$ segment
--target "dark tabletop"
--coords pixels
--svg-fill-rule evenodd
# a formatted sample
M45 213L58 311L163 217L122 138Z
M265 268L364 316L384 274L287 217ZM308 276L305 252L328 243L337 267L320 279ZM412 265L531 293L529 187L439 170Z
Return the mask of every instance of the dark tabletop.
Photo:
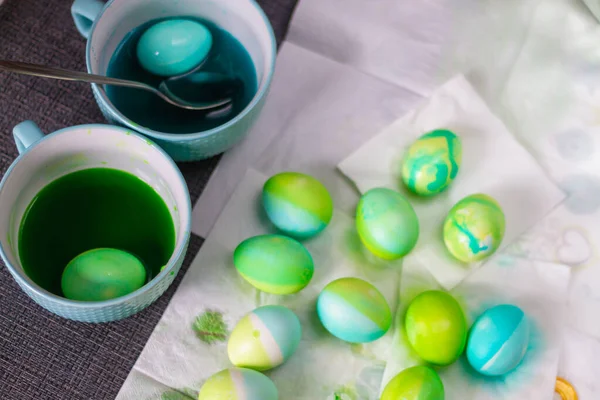
M5 268L0 268L0 399L111 399L115 397L170 300L182 277L202 244L202 238L193 236L188 254L181 272L173 285L157 302L142 312L125 320L107 324L96 325L73 322L50 314L32 301L22 292ZM0 174L4 174L17 153L12 137L12 127L26 119L32 119L47 133L65 127L80 124L105 122L93 99L90 86L80 83L49 80L0 73ZM72 0L0 0L0 58L31 62L84 71L85 43L74 27L69 11ZM285 35L290 17L297 0L258 0L271 21L279 44ZM202 162L179 164L188 184L193 203L197 200L217 162L217 157Z

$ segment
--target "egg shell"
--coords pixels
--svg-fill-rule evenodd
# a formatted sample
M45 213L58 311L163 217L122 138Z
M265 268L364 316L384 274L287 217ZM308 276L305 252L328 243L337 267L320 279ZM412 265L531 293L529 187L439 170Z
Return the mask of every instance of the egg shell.
M380 400L444 400L445 393L443 384L438 374L432 368L425 366L415 366L404 370L394 377L386 386L383 392Z
M259 372L250 369L238 368L231 368L219 372L211 376L204 384L201 388L198 396L198 400L278 400L278 390L272 381L266 376Z
M357 206L356 221L357 232L362 242L368 250L378 257L388 260L393 260L404 256L410 252L416 245L419 233L419 224L417 216L413 208L406 198L396 191L385 188L375 188L366 192L361 198Z
M295 172L284 172L273 176L267 180L263 188L262 197L262 203L268 217L277 228L287 235L300 239L311 237L321 232L329 223L333 214L333 202L329 193L323 184L311 176Z
M235 267L243 278L259 290L269 293L281 295L296 293L306 287L312 278L314 271L313 259L307 249L297 241L289 237L278 235L261 235L247 239L238 245L234 252L233 258Z
M392 318L390 309L383 295L372 284L357 278L341 278L330 283L322 290L317 301L317 310L320 320L325 328L332 334L340 339L352 343L364 343L373 341L383 336L390 327Z
M477 318L470 331L467 346L467 358L472 367L482 374L490 376L498 376L506 374L516 368L524 357L528 347L530 334L530 325L525 314L519 307L512 305L498 305L487 310Z
M120 297L128 294L142 287L146 281L146 269L140 260L132 254L122 250L107 248L100 248L87 251L77 256L65 267L61 280L61 286L64 296L69 299L83 301L102 301Z
M212 46L213 41L211 32L204 25L199 22L187 19L172 19L160 22L149 27L142 35L137 43L136 52L138 61L142 67L153 74L166 77L183 74L190 71L199 65L207 56Z
M228 353L230 361L237 367L249 368L260 371L264 371L282 365L296 351L301 339L302 329L297 316L290 310L284 306L270 305L257 308L242 318L232 331L228 343Z
M402 180L409 190L416 194L423 196L428 196L436 194L446 189L457 175L462 161L462 147L460 139L456 134L448 130L434 130L420 137L410 146L404 158L402 169Z
M443 237L446 248L457 260L467 263L479 261L491 255L499 248L505 233L505 217L501 207L496 200L486 194L475 194L466 197L459 201L449 212L445 220L443 228Z
M457 301L448 293L441 291L434 290L421 293L411 302L407 309L405 319L405 327L408 341L417 354L424 360L433 364L442 366L448 365L457 360L464 350L467 338L467 323L463 312Z

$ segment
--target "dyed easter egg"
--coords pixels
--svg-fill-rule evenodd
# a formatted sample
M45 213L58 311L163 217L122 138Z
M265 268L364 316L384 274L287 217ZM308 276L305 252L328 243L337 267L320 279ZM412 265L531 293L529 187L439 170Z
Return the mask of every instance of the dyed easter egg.
M372 284L357 278L342 278L331 282L322 290L317 301L317 310L320 320L325 328L332 334L342 340L353 343L364 343L373 341L383 336L390 327L392 318L390 309L383 295Z
M432 369L426 366L416 366L404 370L394 377L386 386L381 396L380 400L444 400L444 386L438 374Z
M453 256L460 261L467 263L479 261L493 254L501 244L505 230L505 216L499 204L490 196L483 194L474 194L464 198L454 205L446 217L443 228L443 236L446 247Z
M259 372L250 369L240 368L230 368L217 373L211 376L204 384L201 388L198 396L198 400L278 400L278 390L272 381L266 376Z
M187 19L169 19L155 24L148 28L142 35L137 43L136 52L137 58L141 66L147 71L160 76L173 76L183 74L190 71L202 63L207 56L212 46L213 41L211 32L204 25L199 22Z
M460 138L449 130L435 130L420 137L410 146L404 159L402 167L402 178L407 188L418 195L427 196L439 193L448 187L455 178L459 170L462 159L462 148Z
M272 223L285 234L300 239L311 237L321 232L329 223L333 214L333 203L330 195L325 186L313 177L298 172L284 172L273 176L264 184L262 195L262 203L267 214Z
M448 365L457 360L464 350L467 337L467 323L463 312L457 301L449 294L442 291L433 290L420 293L410 304L406 312L405 321L405 328L409 343L419 356L425 361L438 365Z
M314 266L312 258L307 249L297 241L291 238L279 235L261 235L247 239L238 245L234 252L233 258L235 267L243 278L259 290L270 293L282 295L296 293L308 285L314 273Z
M385 188L375 188L366 192L361 198L357 206L356 223L357 232L362 242L368 250L378 257L388 260L398 259L409 253L415 247L419 233L419 224L417 216L413 208L406 198L396 191Z
M249 368L262 371L276 367L284 363L296 350L300 342L302 331L300 323L296 315L285 306L270 305L257 308L242 318L232 331L228 343L228 353L230 361L237 367Z
M529 323L524 313L520 308L513 305L498 305L487 310L475 321L470 332L467 345L467 358L472 367L482 374L490 376L497 376L506 374L516 368L522 360L526 352L529 343L530 329Z
M142 287L146 281L146 269L140 260L132 254L121 250L106 248L100 248L87 251L77 256L69 262L63 272L61 286L64 296L69 299L84 301L102 301L124 296Z

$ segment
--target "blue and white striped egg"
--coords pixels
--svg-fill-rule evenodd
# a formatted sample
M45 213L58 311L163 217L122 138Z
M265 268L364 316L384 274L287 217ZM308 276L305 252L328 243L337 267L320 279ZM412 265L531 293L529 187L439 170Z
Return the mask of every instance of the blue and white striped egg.
M270 305L257 308L242 318L232 331L228 343L228 354L231 362L238 367L249 368L260 371L264 371L281 365L295 352L301 339L302 331L298 317L286 307L277 305Z
M238 368L231 368L219 372L211 376L204 384L200 390L197 400L278 400L278 390L272 381L266 376L259 372L250 369Z
M468 361L475 370L482 374L490 376L499 376L507 374L518 366L524 357L528 348L530 333L530 324L525 314L519 307L512 305L498 305L487 310L475 321L469 334L466 353Z

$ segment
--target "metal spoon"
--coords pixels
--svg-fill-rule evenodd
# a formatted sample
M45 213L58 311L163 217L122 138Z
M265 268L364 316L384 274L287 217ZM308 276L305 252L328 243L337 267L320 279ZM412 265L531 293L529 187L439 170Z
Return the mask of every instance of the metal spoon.
M0 60L0 70L22 74L49 78L72 81L77 81L100 84L121 86L145 90L153 93L165 101L175 106L190 110L213 110L227 105L231 103L231 98L228 98L208 103L200 102L188 102L173 94L164 83L160 85L158 89L144 83L133 81L74 71L34 64L4 60ZM194 68L195 71L199 68Z

